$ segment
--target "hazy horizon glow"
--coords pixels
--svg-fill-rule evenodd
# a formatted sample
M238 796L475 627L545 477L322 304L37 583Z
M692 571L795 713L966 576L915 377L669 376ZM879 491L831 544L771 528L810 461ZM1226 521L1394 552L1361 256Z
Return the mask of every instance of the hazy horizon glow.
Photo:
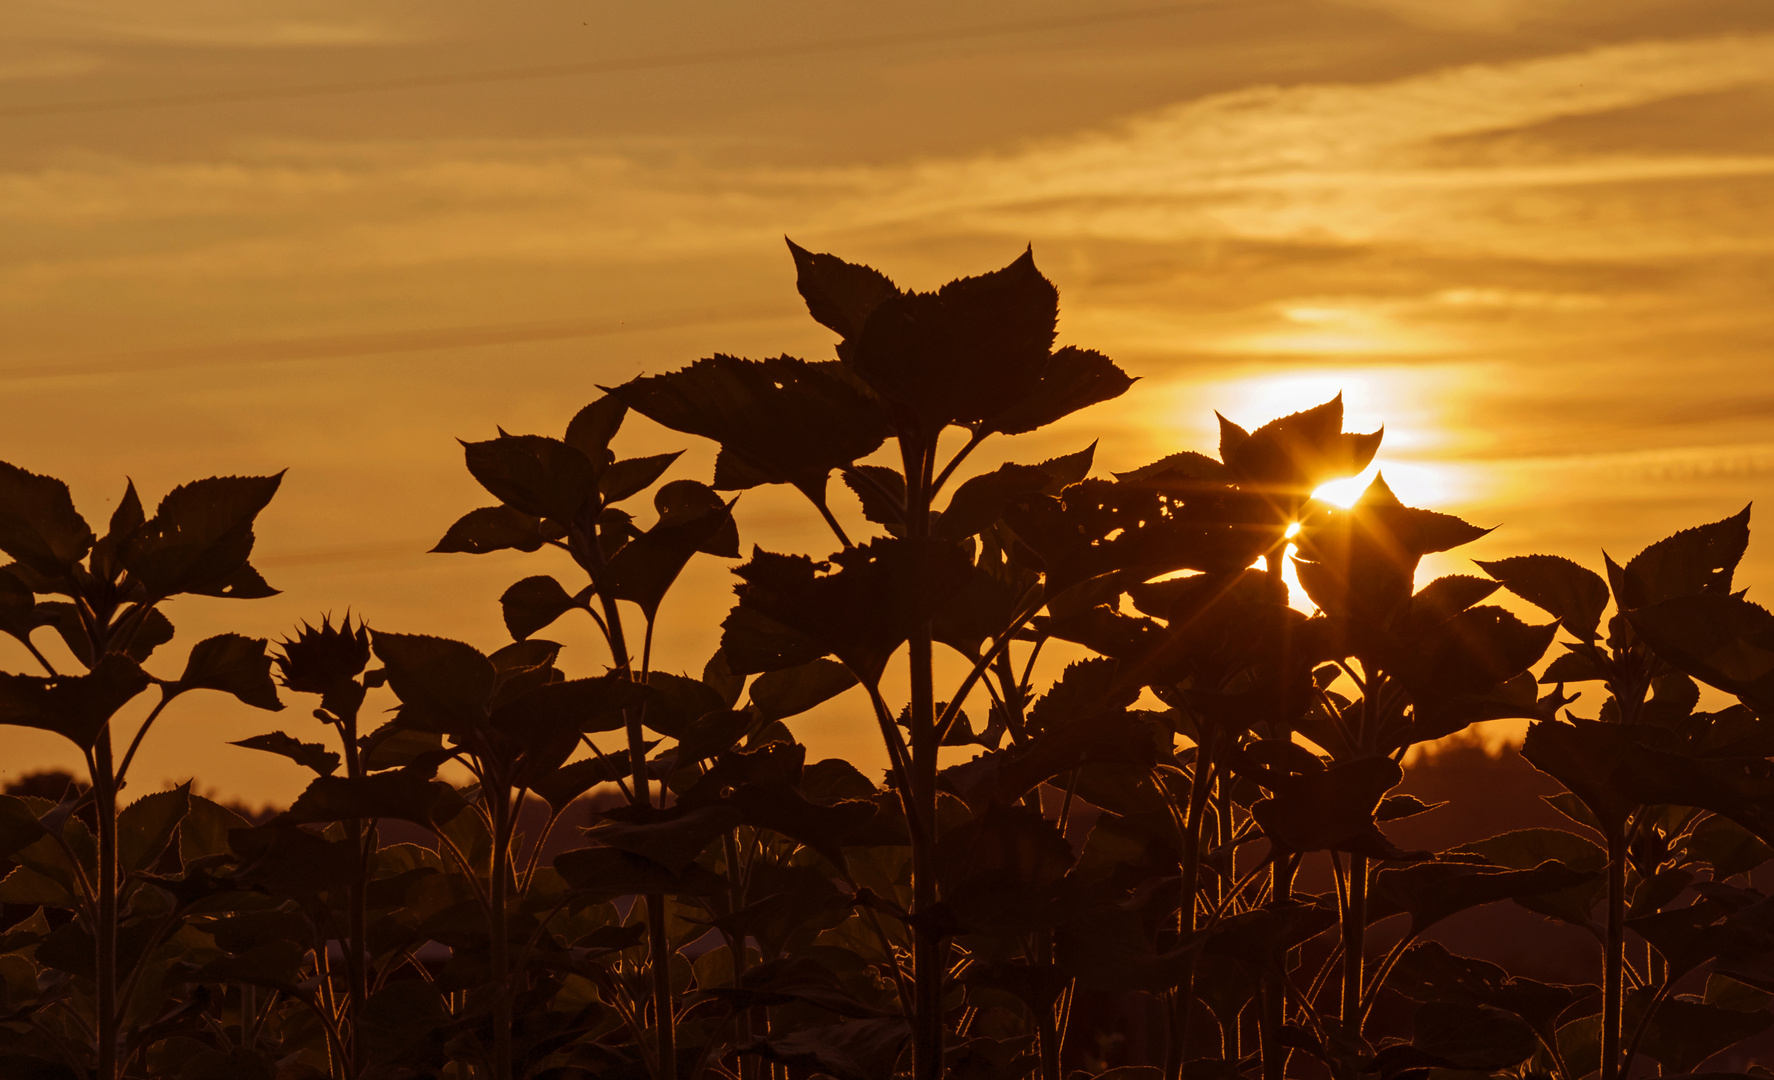
M324 612L360 611L375 627L455 635L490 650L505 640L495 598L515 578L553 570L544 557L424 555L456 515L483 503L453 441L506 430L557 433L597 387L713 354L830 356L831 337L801 309L782 237L869 263L917 289L1006 264L1028 245L1062 292L1061 340L1107 352L1141 380L1125 397L1030 437L987 443L977 464L1037 460L1098 440L1099 475L1219 442L1215 409L1248 428L1343 392L1351 430L1386 429L1376 468L1323 494L1343 502L1381 471L1401 498L1498 529L1466 550L1425 560L1425 576L1471 569L1469 559L1547 550L1597 566L1684 526L1725 516L1774 489L1774 9L1737 0L1484 0L1262 0L1171 9L975 2L850 11L801 0L632 6L547 1L496 15L469 3L171 0L148 12L101 0L33 0L0 13L0 374L10 407L0 458L68 480L88 520L103 521L130 476L148 501L197 476L291 470L260 528L257 563L283 595L247 605L181 599L170 612L184 645L224 628L273 638ZM305 699L275 717L209 701L170 714L140 758L143 783L195 776L256 801L289 797L301 776L280 760L222 744L278 726L312 739ZM701 670L731 577L706 559L663 609L657 652L667 669ZM830 540L792 494L766 489L740 500L742 543L818 553ZM797 728L816 751L878 760L871 725L843 698ZM48 736L5 728L0 778L74 757ZM687 449L679 474L707 478L712 449L635 421L624 453ZM1758 528L1740 579L1757 592L1774 584L1774 546ZM569 669L600 662L585 626L563 629Z

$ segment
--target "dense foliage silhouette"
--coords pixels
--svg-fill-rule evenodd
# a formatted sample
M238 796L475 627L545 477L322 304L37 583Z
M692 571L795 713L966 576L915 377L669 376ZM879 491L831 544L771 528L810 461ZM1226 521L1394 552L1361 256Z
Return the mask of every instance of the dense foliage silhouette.
M1093 476L1094 446L1040 463L964 468L984 440L1031 431L1124 393L1133 381L1101 353L1054 345L1058 295L1027 253L1003 269L917 294L874 270L790 245L808 312L840 337L835 361L716 357L610 388L554 437L508 434L463 445L468 468L496 502L460 517L436 552L564 551L579 577L523 577L499 598L512 640L493 649L325 619L276 644L227 633L193 645L177 679L151 674L175 632L159 605L177 594L246 599L273 594L250 564L254 522L280 478L214 478L175 488L148 518L132 486L98 538L59 481L0 464L0 624L44 669L0 678L0 722L55 731L81 748L89 775L60 789L1 796L0 1077L651 1079L1014 1079L1104 1073L1196 1080L1235 1078L1685 1074L1774 1026L1774 904L1750 879L1774 854L1774 620L1732 582L1748 541L1748 512L1664 539L1602 575L1559 557L1517 556L1415 587L1419 560L1485 534L1457 517L1402 505L1380 478L1348 509L1314 500L1315 488L1369 467L1382 434L1344 433L1341 399L1248 430L1222 417L1218 458L1187 450L1112 476ZM323 723L242 740L314 774L292 806L257 824L183 786L126 798L131 761L160 714L185 692L214 689L264 711L284 708L279 686ZM1437 806L1400 790L1409 748L1504 717L1530 720L1523 756L1563 789L1548 800L1563 820L1423 851L1394 842ZM751 550L716 650L699 676L652 669L654 619L691 558L740 559L734 491L790 484L829 527L838 550L822 556ZM1575 984L1540 981L1449 950L1432 932L1446 921L1504 900L1556 923L1600 958ZM881 787L843 760L808 761L787 721L855 687L891 763ZM711 483L665 478L678 454L622 458L612 449L629 412L719 444ZM588 618L609 651L596 672L568 675L544 632L563 618ZM826 497L834 473L859 498L869 535L850 536ZM1048 642L1087 651L1041 693L1032 679ZM151 691L151 713L120 753L111 718ZM1316 613L1290 608L1281 566L1291 557ZM1548 615L1539 626L1489 602L1502 589ZM936 647L958 655L964 677L939 688ZM59 671L38 645L49 630L79 666ZM1738 699L1720 711L1700 710L1697 679ZM364 731L370 696L393 698L392 719ZM461 788L437 778L446 762L472 774Z

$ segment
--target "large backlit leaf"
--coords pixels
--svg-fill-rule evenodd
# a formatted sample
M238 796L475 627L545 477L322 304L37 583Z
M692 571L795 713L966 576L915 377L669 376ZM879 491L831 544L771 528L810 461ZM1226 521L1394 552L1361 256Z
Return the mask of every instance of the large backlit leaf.
M267 652L267 641L229 633L205 639L192 648L184 671L177 683L178 690L209 689L229 693L244 703L270 711L280 710L284 707L276 692L276 685L270 673L272 658Z
M444 731L467 729L482 721L495 687L496 675L493 665L484 654L463 643L439 637L375 632L373 638L375 654L384 663L388 684L401 699L403 723Z
M1676 596L1626 613L1633 628L1659 658L1702 681L1735 694L1767 716L1774 705L1774 613L1738 596L1709 593Z
M59 578L91 549L95 538L92 530L75 509L68 488L63 482L0 461L0 550L46 577Z
M549 525L540 517L502 505L477 509L469 512L452 525L444 537L430 550L434 553L464 553L479 554L508 549L530 552L538 551L546 541L564 536L564 529Z
M322 776L331 776L341 763L339 754L318 743L304 743L280 731L276 731L233 742L229 745L269 752L283 756Z
M154 598L183 593L239 598L260 598L276 594L248 563L254 542L253 526L256 516L278 491L283 473L265 477L215 477L179 486L162 499L154 516L134 532L119 554L119 560Z
M83 750L90 749L114 713L150 685L150 678L135 661L118 654L107 654L90 673L77 676L37 677L0 673L0 723L48 730L66 737Z
M1344 413L1341 394L1322 405L1274 420L1248 434L1222 417L1222 460L1240 482L1279 496L1291 495L1302 499L1325 481L1360 474L1372 460L1381 442L1382 432L1358 434L1342 432ZM1233 438L1224 438L1230 428Z
M656 525L620 548L605 570L600 581L611 596L636 603L651 620L667 592L695 552L704 551L728 557L738 556L738 540L731 516L733 502L722 500L712 489L695 481L679 480L663 486L654 496L660 516Z
M969 565L956 549L941 542L882 538L831 556L836 569L803 556L779 555L755 549L752 560L734 570L745 582L736 588L740 603L724 624L722 646L735 672L757 672L803 663L822 655L834 654L866 682L877 682L891 653L965 581ZM784 656L763 626L735 615L743 612L755 615L803 643L797 656Z
M1003 270L950 282L935 293L901 293L883 300L871 313L860 335L850 339L853 369L881 395L907 408L932 430L947 424L984 424L1033 396L1049 361L1057 319L1058 290L1036 269L1031 252L1026 252Z
M511 586L499 597L504 621L514 640L521 640L546 627L568 611L580 605L554 577L546 575L526 577Z
M892 281L883 274L866 265L850 263L830 254L814 253L800 247L791 240L788 244L797 269L797 287L814 319L848 340L860 335L869 317L881 303L900 293Z
M819 497L831 469L845 467L879 448L889 430L878 406L833 363L813 363L785 356L760 362L716 354L673 373L639 378L610 390L631 408L668 428L716 440L723 448L714 486L731 491L767 483L789 483Z
M173 789L146 795L125 807L119 814L117 821L117 835L119 868L124 874L151 869L176 834L188 810L190 781Z
M463 444L468 469L479 483L508 507L524 514L570 524L593 498L597 498L598 478L590 460L580 451L559 440L533 435L503 435L491 440Z
M1748 547L1750 507L1729 518L1684 530L1651 545L1629 560L1613 586L1623 610L1645 607L1676 597L1704 593L1723 596L1731 593L1734 570Z
M1568 632L1583 640L1593 640L1610 596L1607 584L1599 575L1568 559L1549 555L1527 555L1492 561L1479 561L1478 565L1512 592L1559 619Z

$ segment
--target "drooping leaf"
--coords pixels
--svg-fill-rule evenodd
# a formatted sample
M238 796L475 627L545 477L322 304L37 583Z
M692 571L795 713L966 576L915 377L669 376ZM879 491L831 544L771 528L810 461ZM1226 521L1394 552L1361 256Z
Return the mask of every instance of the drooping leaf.
M181 864L188 865L201 858L228 854L230 849L229 838L231 830L250 828L249 823L234 811L212 800L196 795L189 795L187 811L179 826L179 855Z
M1569 633L1583 640L1592 640L1610 597L1608 586L1601 576L1565 558L1548 555L1529 555L1477 563L1480 567L1512 592L1558 618Z
M150 869L158 860L176 834L188 810L190 781L173 789L143 796L127 806L118 814L117 833L119 868L125 874Z
M515 640L522 640L551 624L564 613L580 605L551 575L537 575L522 579L511 586L499 597L505 625Z
M569 423L563 441L568 445L578 450L595 466L599 466L609 458L608 448L610 443L620 428L628 408L619 398L606 394L582 408Z
M549 730L564 730L576 737L579 732L599 732L619 729L624 725L623 710L637 709L659 695L650 687L630 679L621 671L602 676L549 682L502 701L493 710L489 720L491 728L505 733L520 743L529 735L539 735Z
M1746 506L1741 512L1726 519L1684 530L1651 545L1629 560L1614 585L1621 609L1630 611L1677 597L1704 593L1721 596L1731 594L1733 574L1748 545L1750 507Z
M114 713L150 685L150 678L135 661L118 654L106 654L90 673L77 676L35 677L0 673L0 723L43 729L60 734L84 750L89 750Z
M1530 724L1521 754L1538 769L1556 779L1587 806L1593 815L1608 829L1620 827L1637 803L1619 789L1615 777L1623 756L1644 739L1644 733L1631 726L1576 720L1569 723L1545 722Z
M1633 629L1660 659L1702 681L1737 695L1765 715L1774 707L1774 613L1738 596L1709 593L1680 595L1626 612Z
M180 692L195 689L210 689L229 693L244 703L270 711L277 711L283 708L270 673L272 658L267 652L267 641L228 633L205 639L193 647L177 686Z
M580 451L559 440L533 435L503 435L491 440L463 444L468 470L482 486L513 510L539 518L548 518L564 524L574 521L589 502L597 498L598 478L590 460Z
M760 718L767 721L786 719L800 714L856 685L856 676L841 664L823 658L799 666L764 673L754 680L750 689L750 702Z
M889 278L865 265L851 263L829 254L815 254L800 247L792 241L787 241L797 269L797 288L804 300L812 317L847 340L859 336L873 311L883 302L900 292Z
M1707 1059L1739 1043L1761 1034L1774 1025L1774 1017L1764 1011L1746 1012L1671 996L1662 1003L1649 1025L1640 1052L1662 1064L1665 1076L1688 1073Z
M1482 960L1454 955L1437 942L1425 941L1413 945L1393 968L1386 985L1419 1002L1493 1006L1518 1015L1549 1041L1554 1040L1559 1020L1578 1003L1592 997L1599 991L1595 985L1566 986L1511 976L1502 968Z
M909 1027L903 1018L850 1019L836 1024L775 1035L741 1048L740 1053L755 1055L792 1067L798 1066L829 1075L839 1080L886 1080L893 1075L898 1059L910 1044Z
M1594 872L1582 872L1548 859L1532 869L1501 869L1460 862L1429 862L1382 870L1374 880L1375 910L1401 910L1410 913L1413 935L1458 912L1494 902L1542 895L1596 881Z
M1379 476L1348 511L1322 506L1306 515L1297 539L1300 555L1296 562L1302 585L1319 608L1336 615L1353 615L1381 621L1391 618L1412 593L1414 570L1422 556L1471 542L1489 532L1449 515L1404 506Z
M1054 351L1048 358L1035 384L1024 398L993 415L986 424L989 430L1012 435L1034 431L1088 406L1117 398L1132 386L1135 379L1126 375L1110 358L1096 351L1067 346Z
M651 858L613 847L573 849L556 856L553 864L570 886L592 903L619 897L654 894L704 896L717 895L726 891L726 882L719 876L694 863L686 865L682 873L676 873Z
M953 547L939 542L884 538L833 555L836 570L802 556L779 555L755 549L751 561L734 570L745 582L737 588L739 604L725 622L722 646L734 671L755 672L790 666L828 654L835 655L864 681L877 682L890 654L964 582L969 565ZM787 657L763 630L772 623L800 645ZM742 612L762 617L763 624L734 617Z
M283 756L322 776L331 776L337 769L341 760L339 754L318 743L304 743L280 731L276 731L229 743L236 746L269 752Z
M283 473L265 477L217 477L178 486L161 500L154 517L135 530L119 554L121 564L156 598L182 593L249 599L276 595L248 562L254 544L253 521L278 491Z
M0 631L8 634L22 642L28 638L31 631L41 624L33 614L36 603L33 591L13 572L11 564L0 568Z
M0 461L0 550L42 575L54 579L64 576L72 565L86 555L95 541L94 533L74 507L69 489L62 481L30 472Z
M674 807L664 810L643 806L627 807L605 812L606 820L590 830L588 835L601 843L645 858L660 865L673 876L681 876L707 845L727 830L739 824L739 814L734 808L716 803L689 807Z
M679 451L637 458L616 460L603 467L598 479L599 489L606 504L620 502L652 485L683 452Z
M972 477L956 489L933 529L934 534L944 539L959 541L991 527L996 521L1005 502L1018 495L1041 491L1050 481L1049 473L1039 467L1007 464L992 472Z
M1489 1073L1519 1065L1533 1054L1539 1045L1535 1032L1522 1018L1490 1006L1436 1001L1423 1004L1416 1011L1414 1036L1410 1044L1385 1047L1376 1056L1371 1069L1389 1077L1413 1069L1440 1068Z
M905 479L893 469L876 465L854 465L842 470L845 483L860 501L865 519L888 527L890 531L905 529Z
M496 673L488 657L462 642L424 635L406 635L378 631L372 636L375 653L385 666L388 684L401 699L402 723L446 731L466 729L482 721L495 687Z
M525 552L538 551L546 541L564 536L564 529L552 527L540 517L502 505L472 510L453 524L442 539L431 549L431 553L462 553L481 554L499 550L513 549Z
M1432 581L1417 592L1412 599L1411 621L1414 627L1433 627L1473 607L1495 592L1500 585L1496 582L1464 575L1448 575Z
M1027 252L1002 270L950 282L935 293L901 293L883 300L871 313L860 334L849 339L852 367L877 393L908 408L933 430L945 424L986 424L1032 397L1050 359L1057 317L1058 292L1036 268L1031 253Z
M638 378L610 391L634 410L671 429L712 439L722 444L714 486L732 491L767 483L790 483L820 499L830 470L849 465L877 449L890 431L878 407L833 364L813 363L785 356L757 362L718 354L673 373Z
M9 859L13 853L35 842L46 835L44 828L39 822L38 816L23 800L11 795L0 795L0 859Z
M1381 757L1336 764L1322 771L1293 774L1275 774L1261 781L1273 794L1251 806L1251 812L1270 840L1289 852L1340 850L1386 860L1411 857L1389 842L1375 824L1375 814L1384 794L1402 780L1402 771L1391 759Z
M1344 413L1341 393L1325 404L1274 420L1247 434L1235 425L1230 425L1236 436L1229 440L1224 436L1226 422L1222 416L1222 459L1229 470L1244 483L1279 496L1289 492L1301 498L1328 480L1360 474L1372 460L1384 433L1355 434L1342 432Z
M695 481L679 480L663 486L654 497L661 516L655 526L622 547L606 567L601 580L610 595L636 603L651 620L667 592L695 552L705 551L736 558L738 538L731 519L732 502L721 499L712 489Z
M944 900L961 925L973 930L1020 933L1058 924L1073 914L1064 886L1074 860L1073 850L1053 824L1033 811L1021 806L992 805L979 817L949 830L938 842L934 858Z
M408 821L435 831L465 809L463 798L449 785L402 769L355 778L328 776L317 777L278 820L291 824L302 824L385 817Z

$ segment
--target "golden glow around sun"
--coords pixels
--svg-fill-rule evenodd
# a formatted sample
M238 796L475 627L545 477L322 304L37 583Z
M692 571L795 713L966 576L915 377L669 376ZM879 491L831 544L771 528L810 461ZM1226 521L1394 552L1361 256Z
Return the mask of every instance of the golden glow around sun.
M1317 498L1343 507L1351 506L1379 473L1405 504L1440 510L1475 495L1472 471L1424 455L1444 440L1449 417L1450 388L1446 380L1428 380L1412 368L1391 365L1264 372L1188 389L1188 410L1194 412L1205 397L1228 419L1251 431L1274 419L1322 404L1341 393L1344 401L1344 431L1369 432L1384 427L1385 435L1376 461L1359 475L1328 482L1313 493Z

